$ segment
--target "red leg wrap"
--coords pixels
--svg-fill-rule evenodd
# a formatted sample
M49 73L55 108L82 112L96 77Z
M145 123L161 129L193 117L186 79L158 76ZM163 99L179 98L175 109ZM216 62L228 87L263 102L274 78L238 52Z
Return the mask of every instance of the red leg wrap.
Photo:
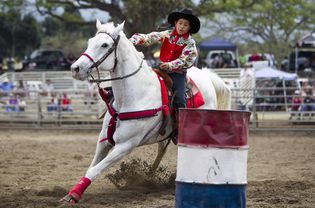
M91 180L86 177L83 177L70 191L68 194L70 196L72 196L73 193L77 194L79 197L78 201L80 199L87 187L91 184Z

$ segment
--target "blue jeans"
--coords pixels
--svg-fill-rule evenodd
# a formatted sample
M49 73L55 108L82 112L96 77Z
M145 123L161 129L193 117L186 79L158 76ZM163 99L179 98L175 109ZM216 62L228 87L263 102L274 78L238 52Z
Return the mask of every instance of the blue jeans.
M185 108L186 106L186 100L185 89L185 85L186 79L185 81L186 76L186 72L182 74L178 73L169 73L169 75L173 81L173 86L172 88L173 92L177 92L176 93L174 100L174 104L176 108Z

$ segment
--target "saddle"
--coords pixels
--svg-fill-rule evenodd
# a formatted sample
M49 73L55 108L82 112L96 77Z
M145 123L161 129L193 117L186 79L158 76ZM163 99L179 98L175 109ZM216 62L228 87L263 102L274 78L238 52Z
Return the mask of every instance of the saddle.
M193 80L188 76L186 76L186 90L187 108L197 108L203 105L204 104L204 100L202 94L197 86ZM169 97L170 100L173 101L172 97L174 96L174 93L172 89L173 83L173 82L169 75L164 71L159 69L153 68L153 71L163 78L165 84L168 91ZM173 104L171 101L171 106L173 106Z
M161 91L162 97L162 102L164 106L170 106L166 108L171 110L169 114L167 109L162 110L164 117L162 124L159 130L159 134L162 136L165 136L166 130L167 125L172 124L173 128L171 135L166 135L166 139L171 138L174 143L177 144L177 140L178 118L178 113L173 101L176 93L172 91L173 82L169 75L166 72L159 69L153 69L156 73L158 75L161 86L162 92ZM186 77L186 90L187 108L197 108L203 105L204 101L202 94L195 83L190 77ZM106 96L110 104L112 103L114 99L111 87L102 89L106 92ZM103 118L106 112L106 111L99 117Z
M171 112L169 116L164 117L163 122L159 131L160 135L164 136L165 134L165 130L168 124L171 123L173 128L173 131L169 137L171 138L174 144L177 144L178 124L178 110L174 105L174 97L176 92L173 92L172 88L173 82L169 75L164 71L157 69L153 68L153 72L154 70L158 75L162 77L167 89L169 97L170 102L170 110ZM186 79L186 98L187 102L186 104L188 108L197 108L203 105L204 103L204 99L199 89L195 83L191 78L187 76Z

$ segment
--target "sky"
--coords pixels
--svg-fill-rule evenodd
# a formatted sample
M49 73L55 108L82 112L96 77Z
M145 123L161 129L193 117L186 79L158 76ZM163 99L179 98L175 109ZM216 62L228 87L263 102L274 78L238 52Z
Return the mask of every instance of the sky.
M109 17L107 13L103 11L96 9L86 9L80 11L83 18L87 21L92 21L98 19L102 22L106 22L107 21ZM37 0L27 0L27 5L25 10L24 13L31 13L38 21L42 21L46 18L45 17L38 13L37 9L36 11L35 2ZM62 12L61 8L58 12L62 13ZM23 14L23 11L22 12Z

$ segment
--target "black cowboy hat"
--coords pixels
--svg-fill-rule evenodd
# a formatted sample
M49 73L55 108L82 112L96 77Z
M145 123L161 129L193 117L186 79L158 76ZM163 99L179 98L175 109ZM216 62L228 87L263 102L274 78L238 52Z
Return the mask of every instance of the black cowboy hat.
M198 17L192 14L192 10L188 8L184 8L179 11L175 11L170 14L169 13L168 19L168 23L169 23L173 26L175 25L175 21L179 20L181 18L187 19L190 23L191 29L188 31L191 33L196 33L199 31L200 27L200 21Z

